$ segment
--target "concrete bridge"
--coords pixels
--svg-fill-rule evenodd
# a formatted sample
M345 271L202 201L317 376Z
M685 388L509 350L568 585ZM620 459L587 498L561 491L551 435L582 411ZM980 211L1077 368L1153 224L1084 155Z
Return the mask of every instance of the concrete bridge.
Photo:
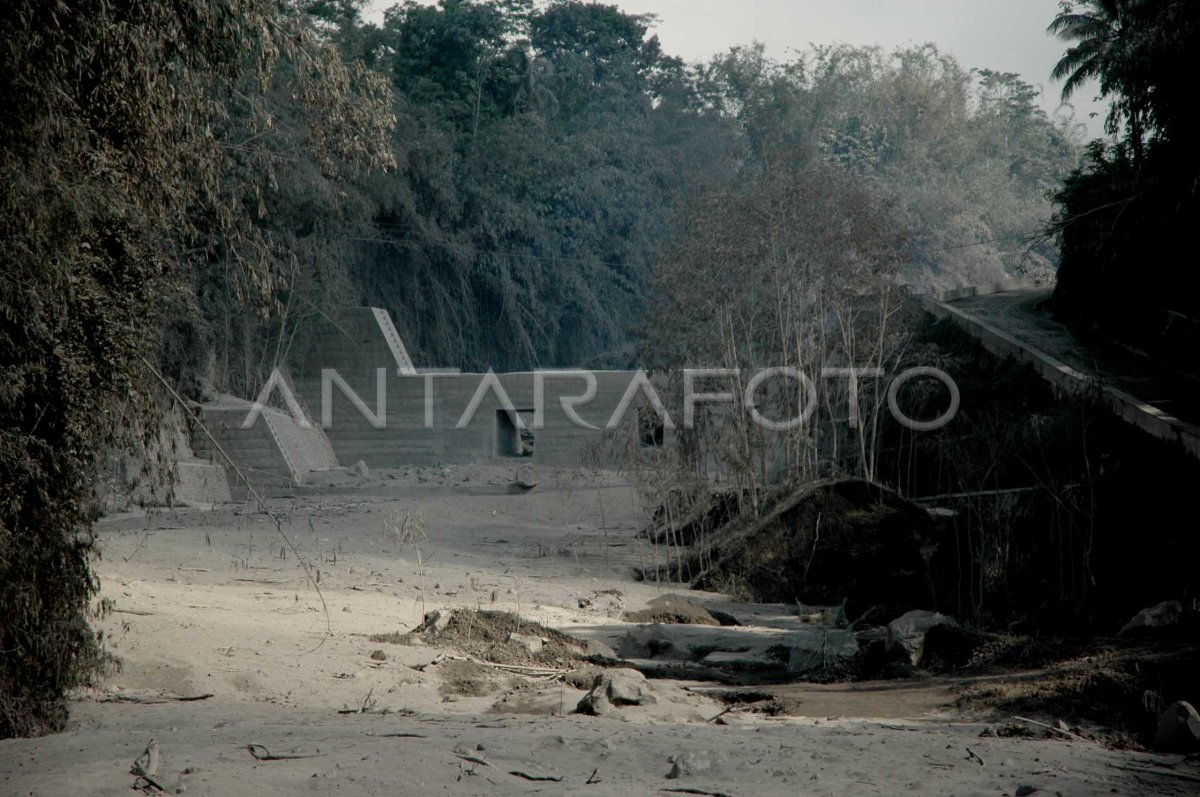
M1127 422L1157 438L1178 443L1191 455L1200 459L1200 379L1160 365L1142 353L1101 338L1085 338L1054 319L1045 307L1053 288L1032 282L1013 282L991 286L961 289L923 298L923 306L936 317L948 319L979 340L987 351L1029 363L1039 374L1057 388L1072 393L1098 393L1110 409Z

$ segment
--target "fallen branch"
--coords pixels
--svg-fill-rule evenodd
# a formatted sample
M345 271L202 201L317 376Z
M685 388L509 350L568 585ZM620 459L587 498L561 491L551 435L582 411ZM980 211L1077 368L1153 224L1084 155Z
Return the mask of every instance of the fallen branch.
M985 497L994 497L1037 492L1041 491L1045 488L1040 486L1028 487L974 491L909 498L914 503L927 503L966 498ZM1077 488L1081 485L1066 485L1065 489Z
M153 779L144 775L138 775L135 781L133 788L144 793L150 793L146 790L152 788L160 792L166 793L167 790L160 784ZM146 785L141 785L143 783Z
M468 754L456 753L454 754L459 758L473 764L485 766L492 766L484 758Z
M160 754L159 747L156 741L151 739L142 754L131 765L130 772L150 786L161 792L166 792L165 788L155 780L160 760Z
M96 698L94 702L110 702L144 704L157 704L177 702L194 702L204 700L213 697L213 693L194 695L140 695L114 694Z
M272 761L302 759L319 757L319 754L272 754L265 745L251 743L246 745L246 749L257 761Z
M424 667L433 666L449 661L462 661L469 662L486 667L534 677L539 676L562 676L574 671L570 669L565 669L542 667L535 667L491 662L467 656L441 654L427 665L417 669L423 671Z
M731 705L727 707L719 713L710 718L705 721L707 723L712 723L723 717L734 710L734 706Z
M519 770L509 771L508 774L531 781L540 782L563 782L563 776L550 776L534 775Z
M662 792L687 794L704 795L707 797L734 797L726 792L703 790L703 789L684 787L677 788L660 788Z
M965 747L968 754L968 760L974 760L978 762L981 767L987 766L984 759L970 747Z
M1084 737L1067 730L1056 727L1046 723L1014 715L1013 720L1024 722L1033 725L1076 739L1083 741L1091 741Z
M1107 766L1120 770L1149 775L1154 775L1184 780L1190 782L1200 783L1200 776L1163 769L1156 768L1140 767L1129 765L1108 763Z

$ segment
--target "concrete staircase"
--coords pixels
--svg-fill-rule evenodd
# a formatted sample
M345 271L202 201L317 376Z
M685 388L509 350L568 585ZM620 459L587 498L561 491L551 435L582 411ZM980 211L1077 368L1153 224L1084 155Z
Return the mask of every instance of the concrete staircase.
M193 446L197 455L225 465L230 491L235 498L244 498L248 495L246 480L260 493L277 494L303 485L310 474L338 467L339 463L328 440L318 427L310 422L306 430L290 414L272 407L264 407L249 428L242 428L255 407L252 402L229 395L199 407L199 414L208 434L198 429L193 436Z
M254 407L252 401L227 395L199 407L199 415L209 434L197 429L193 435L193 446L198 456L226 466L230 487L235 497L246 497L246 480L261 492L278 493L303 485L309 474L339 467L339 460L329 439L320 428L320 377L322 369L334 369L358 387L373 381L378 368L385 368L389 379L399 374L416 377L417 371L387 311L376 308L343 308L303 327L289 356L288 366L281 369L284 381L305 410L308 429L289 413L273 407L264 408L250 428L242 428ZM225 454L237 466L229 468Z

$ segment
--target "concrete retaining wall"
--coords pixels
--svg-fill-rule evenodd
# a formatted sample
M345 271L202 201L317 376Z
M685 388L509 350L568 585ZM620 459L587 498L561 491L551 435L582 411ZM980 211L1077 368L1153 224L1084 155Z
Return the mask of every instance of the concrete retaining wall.
M335 368L349 372L372 370L381 367L406 375L416 375L416 369L388 313L380 308L360 307L337 310L301 329L288 356L288 365L294 375L319 374L321 368Z
M542 428L535 428L535 374L507 373L493 376L528 430L521 435L495 389L484 391L472 416L464 418L486 374L418 373L386 312L369 307L340 310L301 331L284 373L286 385L315 429L305 432L288 413L267 407L250 429L241 428L253 406L249 401L229 397L202 407L203 423L219 445L256 486L267 488L301 485L311 471L363 462L374 469L436 464L473 464L507 461L564 466L601 465L619 461L627 445L637 445L637 401L618 430L605 429L635 375L631 372L594 372L597 395L578 411L588 428L572 422L559 399L583 395L587 382L576 376L547 374L544 378L544 412ZM219 463L223 458L206 435L197 434L193 442L197 453ZM237 475L230 475L234 493L240 494ZM279 404L281 385L270 401Z
M370 467L395 467L412 464L476 464L513 459L553 465L572 466L613 461L619 453L613 449L629 439L637 421L636 408L630 411L621 433L605 433L604 429L635 375L628 372L596 372L597 395L578 411L581 419L597 429L580 428L569 419L559 399L582 395L586 386L582 378L545 377L543 429L534 427L534 376L531 372L498 374L495 379L532 435L532 457L517 456L518 434L495 389L487 389L472 416L465 416L486 375L479 374L399 376L388 372L350 372L334 369L368 411L364 413L338 385L331 385L327 436L342 465L363 461ZM324 406L320 376L296 377L296 390L309 408ZM383 417L379 411L378 384L384 384Z

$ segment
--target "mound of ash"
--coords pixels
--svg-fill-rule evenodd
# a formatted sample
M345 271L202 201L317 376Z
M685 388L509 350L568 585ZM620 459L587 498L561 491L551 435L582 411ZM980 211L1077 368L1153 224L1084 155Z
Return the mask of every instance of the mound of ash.
M757 518L736 518L673 558L667 577L691 582L693 588L720 592L755 602L800 602L810 605L843 605L849 619L858 619L869 611L874 619L885 621L906 610L934 606L934 589L930 574L930 559L935 548L936 527L927 512L882 486L859 480L821 481L778 493L764 500L764 509Z
M572 667L585 658L584 644L549 627L523 619L513 613L482 610L456 609L444 612L430 612L422 625L410 633L401 635L378 635L371 637L371 641L410 644L419 642L454 649L474 658L495 664L554 668Z

